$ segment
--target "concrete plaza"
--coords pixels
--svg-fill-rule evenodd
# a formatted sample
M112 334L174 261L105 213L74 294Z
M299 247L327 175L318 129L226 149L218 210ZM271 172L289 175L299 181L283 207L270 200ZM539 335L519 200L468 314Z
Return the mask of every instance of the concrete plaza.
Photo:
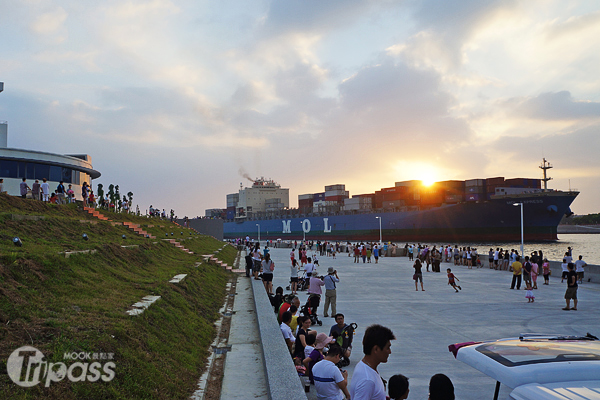
M518 336L522 333L584 335L588 332L600 336L600 285L588 283L580 285L578 311L563 311L566 283L561 284L560 279L552 275L549 286L542 285L543 279L539 279L534 303L527 303L524 290L509 290L512 272L491 270L487 268L474 269L442 262L441 273L423 272L425 291L415 291L412 263L405 257L380 258L378 263L356 263L344 252L335 258L319 257L319 274L326 274L327 267L332 266L338 271L340 281L337 287L337 311L345 314L346 323L354 322L358 324L350 366L346 368L351 379L354 367L362 357L361 342L365 328L372 324L381 324L391 328L397 339L392 344L392 353L387 363L377 368L384 379L400 372L410 378L410 399L427 399L429 378L436 373L445 373L453 381L457 398L478 400L493 397L495 382L487 376L456 360L448 350L448 345L459 342L492 340ZM270 249L275 263L273 287L289 285L289 249ZM457 293L448 285L445 271L449 266L460 281L463 290ZM323 299L318 313L323 323L323 327L313 326L317 331L327 332L334 323L333 318L323 318ZM506 398L510 390L502 385L500 398ZM302 304L306 302L307 292L300 292L299 296ZM224 389L232 389L228 383L226 367ZM236 300L236 307L244 306ZM261 382L254 377L254 384ZM235 385L244 385L236 380ZM240 275L240 280L248 279Z

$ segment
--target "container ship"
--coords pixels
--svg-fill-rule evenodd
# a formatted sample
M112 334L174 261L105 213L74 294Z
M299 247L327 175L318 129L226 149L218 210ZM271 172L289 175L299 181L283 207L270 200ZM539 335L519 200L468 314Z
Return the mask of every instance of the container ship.
M325 186L325 192L298 195L298 208L289 208L289 191L273 181L262 178L254 180L251 187L241 188L237 193L227 195L227 209L207 210L207 216L224 218L223 235L225 239L243 238L247 236L264 240L379 241L390 242L442 242L521 241L521 207L523 217L524 237L526 241L557 241L557 227L563 217L571 215L570 206L580 192L552 190L547 188L548 177L546 171L553 167L544 159L540 167L543 171L543 179L512 178L497 177L484 179L442 181L426 186L419 180L398 182L393 187L383 188L375 193L350 196L343 184Z

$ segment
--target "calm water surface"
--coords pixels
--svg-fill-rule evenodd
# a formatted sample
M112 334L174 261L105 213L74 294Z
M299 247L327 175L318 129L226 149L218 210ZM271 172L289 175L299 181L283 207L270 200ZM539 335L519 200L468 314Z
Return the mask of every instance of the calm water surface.
M553 261L561 261L569 245L573 250L572 254L575 261L579 255L583 255L583 260L592 265L600 265L600 234L558 234L559 241L553 242L525 242L524 247L524 253L527 255L536 250L541 250L547 259ZM495 243L485 242L480 243L456 243L460 246L472 246L476 247L479 254L487 254L490 248L500 247L506 250L515 249L520 251L520 242L499 242ZM481 259L487 263L487 256Z

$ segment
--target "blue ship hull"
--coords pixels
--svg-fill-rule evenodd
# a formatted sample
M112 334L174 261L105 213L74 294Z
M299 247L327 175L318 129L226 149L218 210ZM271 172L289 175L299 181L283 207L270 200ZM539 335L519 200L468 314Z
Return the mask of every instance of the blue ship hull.
M499 196L486 202L467 202L442 206L426 210L390 212L378 212L336 215L332 214L309 214L304 217L288 217L284 214L270 219L256 219L239 222L224 222L224 239L243 238L247 236L256 239L259 229L261 240L319 240L378 241L380 236L380 220L383 241L410 242L429 242L436 241L449 243L475 241L521 241L521 216L520 207L515 207L514 203L524 203L524 236L526 241L548 241L557 240L557 227L579 192L547 192L538 194L506 196Z

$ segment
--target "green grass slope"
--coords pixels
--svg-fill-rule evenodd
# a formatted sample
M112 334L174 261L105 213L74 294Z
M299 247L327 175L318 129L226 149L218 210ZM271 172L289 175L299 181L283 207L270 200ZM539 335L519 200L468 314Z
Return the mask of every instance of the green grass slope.
M204 368L208 348L215 334L213 323L224 300L226 283L233 275L218 267L197 263L202 261L201 254L209 254L222 247L223 243L167 222L104 212L109 219L136 222L158 239L147 239L125 228L95 219L73 205L56 206L0 194L0 399L169 399L188 398L193 391ZM103 354L112 360L80 360L85 365L72 369L71 378L86 378L76 383L67 377L46 387L44 381L28 389L14 384L7 374L7 360L14 350L27 344L41 351L48 363L64 363L69 369L76 361L64 360L65 353ZM102 369L109 361L114 362L114 378L108 381L101 379L91 382L92 372L90 363L99 361ZM140 316L129 316L125 311L148 294L162 297ZM228 245L217 257L232 265L237 251ZM175 238L196 254L190 255L164 240L165 235ZM66 258L63 251L96 250L94 254L79 254ZM168 282L175 274L189 274L180 284L173 284ZM23 246L18 248L11 243L14 236L22 238ZM84 233L90 238L87 242L81 238Z

